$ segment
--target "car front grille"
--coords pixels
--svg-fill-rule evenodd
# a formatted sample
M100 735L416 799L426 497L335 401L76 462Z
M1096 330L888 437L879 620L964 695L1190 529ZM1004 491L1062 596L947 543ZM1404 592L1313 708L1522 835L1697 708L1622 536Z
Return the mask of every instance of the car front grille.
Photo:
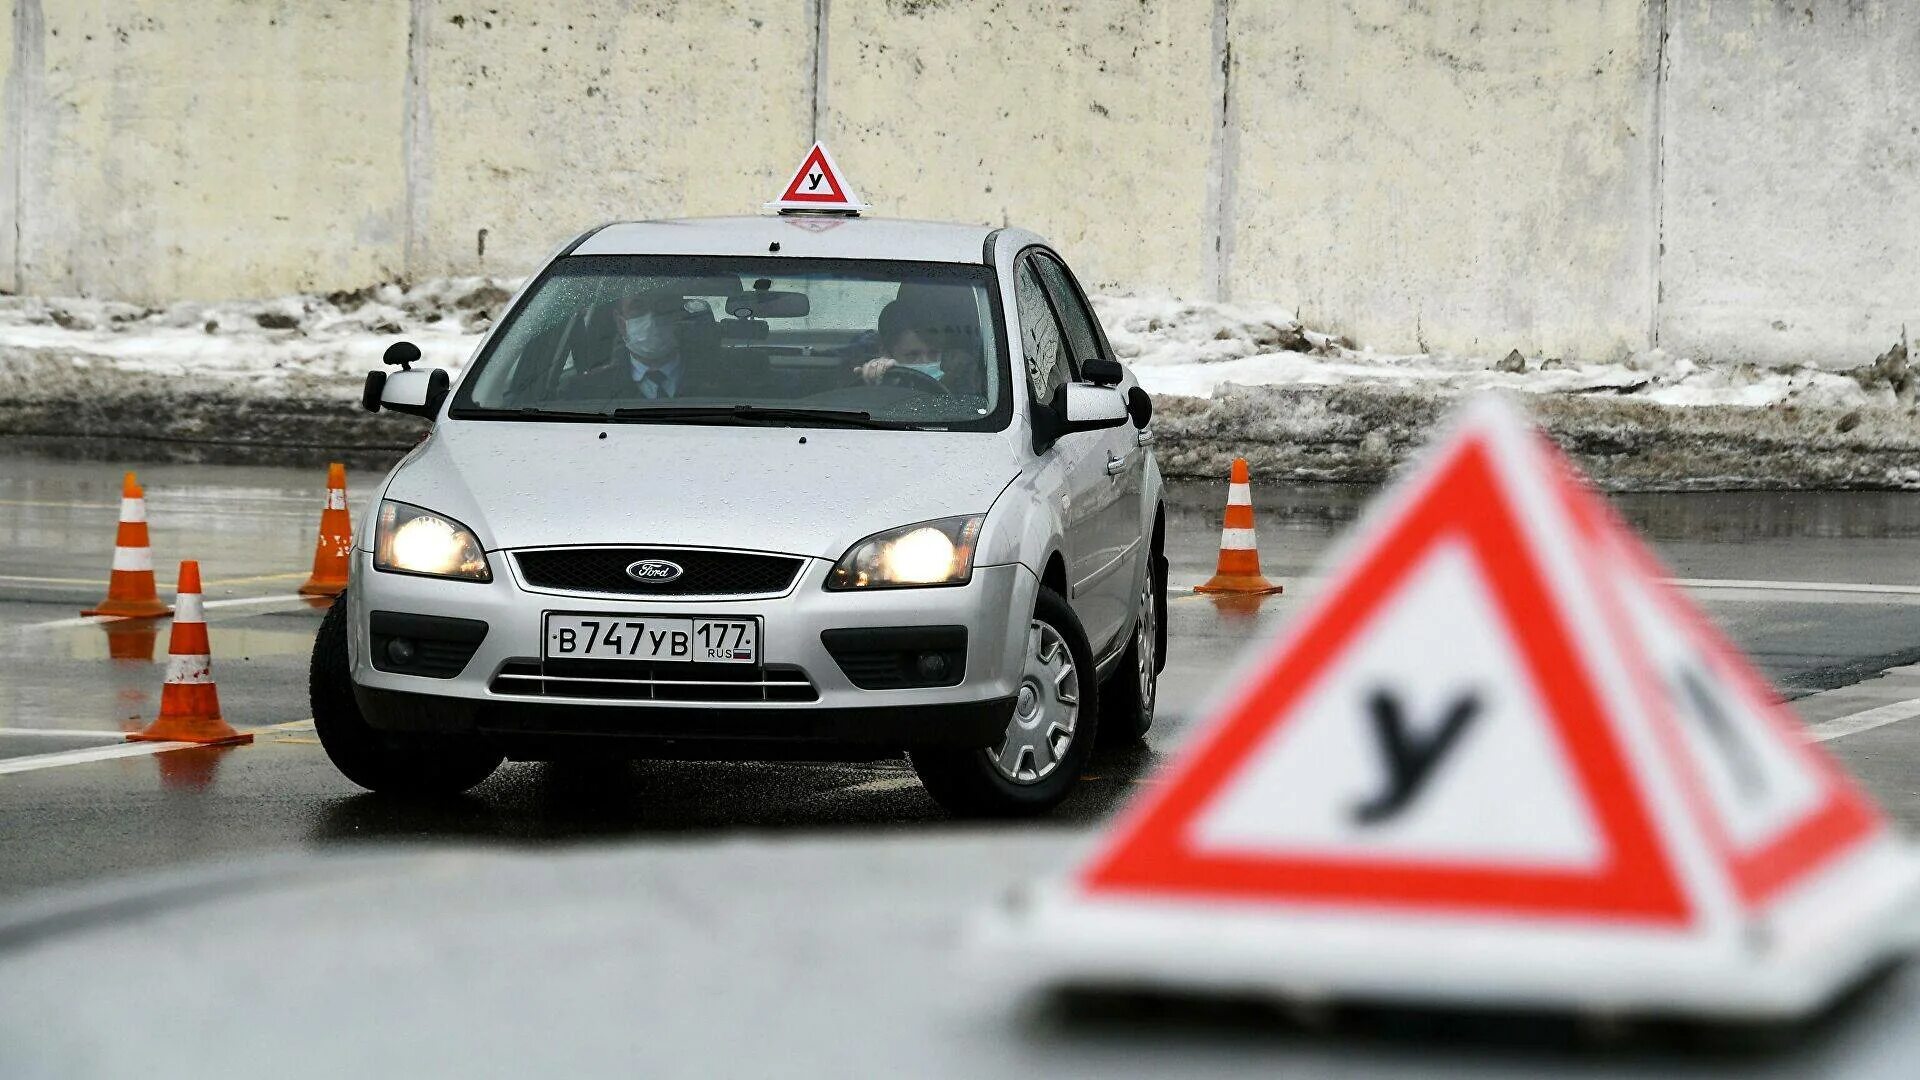
M516 659L505 662L489 687L494 694L521 697L557 697L632 702L810 702L818 700L817 691L803 670L793 666L610 660L541 661L536 659Z
M789 590L807 560L800 557L773 554L695 549L624 547L581 547L521 550L514 553L522 578L529 587L569 592L657 597L776 596ZM627 566L646 560L667 560L683 568L680 577L668 582L640 582L626 575Z

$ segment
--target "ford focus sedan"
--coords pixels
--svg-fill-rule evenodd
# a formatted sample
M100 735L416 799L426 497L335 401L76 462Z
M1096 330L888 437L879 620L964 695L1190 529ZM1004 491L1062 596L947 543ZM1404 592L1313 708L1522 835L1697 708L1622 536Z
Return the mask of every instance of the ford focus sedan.
M610 224L575 237L528 282L459 376L411 368L419 350L399 342L368 381L367 406L428 417L431 432L385 479L356 541L349 588L326 616L314 648L311 689L316 728L330 758L351 781L380 792L453 793L480 783L503 761L580 757L875 760L905 754L935 800L959 815L1044 813L1071 791L1095 742L1137 741L1149 729L1165 647L1164 528L1147 397L1117 360L1072 273L1042 238L1027 231L841 216L788 215Z

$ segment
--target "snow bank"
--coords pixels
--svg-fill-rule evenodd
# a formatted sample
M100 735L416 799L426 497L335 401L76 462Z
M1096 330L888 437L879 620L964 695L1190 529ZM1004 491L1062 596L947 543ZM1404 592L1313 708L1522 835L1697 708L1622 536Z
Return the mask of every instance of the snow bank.
M1487 391L1517 394L1602 484L1619 488L1920 486L1920 424L1904 346L1852 371L1712 364L1655 351L1609 363L1548 357L1380 353L1308 328L1278 304L1192 302L1152 296L1098 296L1093 302L1117 351L1161 404L1160 459L1170 475L1220 476L1232 457L1246 455L1263 476L1297 479L1378 481L1417 447L1457 395ZM250 302L180 303L161 309L82 299L0 297L0 433L17 437L139 439L201 446L189 456L208 458L210 445L248 446L282 460L328 445L388 454L415 437L392 419L345 409L388 344L403 337L420 345L429 364L456 370L467 361L519 282L507 279L461 278Z
M1511 354L1498 358L1428 354L1382 354L1307 329L1287 310L1276 305L1194 302L1158 297L1102 296L1092 301L1118 354L1133 367L1143 385L1152 393L1211 398L1222 386L1356 386L1447 394L1492 390L1531 395L1607 394L1671 406L1787 406L1843 410L1910 407L1915 400L1902 349L1895 370L1876 370L1872 363L1848 373L1811 367L1761 368L1750 365L1716 366L1655 351L1605 363Z

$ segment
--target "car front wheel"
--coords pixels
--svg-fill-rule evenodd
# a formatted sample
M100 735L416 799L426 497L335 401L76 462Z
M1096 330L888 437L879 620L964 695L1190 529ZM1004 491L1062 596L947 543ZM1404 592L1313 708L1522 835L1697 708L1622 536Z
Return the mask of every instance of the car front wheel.
M909 756L928 793L951 813L975 817L1016 817L1043 814L1061 802L1078 782L1095 739L1099 716L1095 670L1085 633L1068 603L1044 585L1039 591L1027 632L1022 678L1009 724L996 746L972 750L920 750Z
M353 696L347 640L347 596L342 592L324 617L315 641L310 667L309 692L316 734L332 763L352 782L377 793L413 796L451 795L463 792L485 780L503 760L503 755L476 738L385 733L368 726Z

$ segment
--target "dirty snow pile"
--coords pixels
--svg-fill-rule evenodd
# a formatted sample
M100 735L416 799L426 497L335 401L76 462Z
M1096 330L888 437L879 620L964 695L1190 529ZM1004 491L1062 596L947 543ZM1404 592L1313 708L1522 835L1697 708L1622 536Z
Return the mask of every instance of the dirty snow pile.
M1444 394L1485 390L1538 394L1615 395L1667 406L1781 406L1847 410L1912 404L1915 388L1902 363L1881 363L1846 372L1803 366L1787 368L1707 364L1656 350L1611 363L1524 356L1515 351L1504 357L1382 353L1304 327L1288 310L1273 304L1191 302L1158 297L1100 296L1092 300L1116 351L1151 393L1211 398L1222 386L1343 386Z
M1367 387L1441 395L1489 389L1535 394L1608 394L1664 405L1796 406L1847 410L1910 404L1914 388L1903 363L1847 371L1707 364L1654 351L1611 363L1507 354L1505 358L1380 352L1304 327L1288 310L1273 304L1196 302L1149 296L1096 296L1093 303L1118 352L1152 393L1210 398L1224 386ZM429 364L456 370L471 354L518 284L518 280L468 277L254 301L180 302L161 308L87 299L0 296L0 376L32 362L34 381L58 380L61 365L97 377L108 372L210 378L266 388L282 379L309 384L347 378L349 391L391 341L404 337L420 345Z
M434 280L411 286L385 284L354 290L252 301L178 302L162 308L91 299L0 296L0 377L33 361L36 379L59 381L59 371L46 360L95 377L111 372L153 376L191 376L267 388L287 380L303 383L347 380L346 389L356 388L363 372L378 366L383 349L402 337L419 345L429 365L456 369L466 360L519 282L468 276Z
M1168 475L1218 477L1234 457L1246 457L1261 477L1378 482L1428 440L1456 395L1490 389L1526 395L1539 422L1600 482L1613 488L1762 487L1920 487L1920 375L1910 371L1903 345L1853 369L1712 364L1653 351L1612 362L1509 354L1503 357L1378 352L1309 328L1276 304L1187 302L1161 297L1109 295L1093 299L1116 350L1160 401L1158 458ZM148 453L195 455L192 460L262 460L271 452L299 462L316 447L358 447L375 456L404 449L418 431L347 407L389 343L404 338L419 344L429 365L458 370L495 322L519 282L477 276L254 301L183 302L155 308L101 300L0 296L0 435L74 441L140 441Z

